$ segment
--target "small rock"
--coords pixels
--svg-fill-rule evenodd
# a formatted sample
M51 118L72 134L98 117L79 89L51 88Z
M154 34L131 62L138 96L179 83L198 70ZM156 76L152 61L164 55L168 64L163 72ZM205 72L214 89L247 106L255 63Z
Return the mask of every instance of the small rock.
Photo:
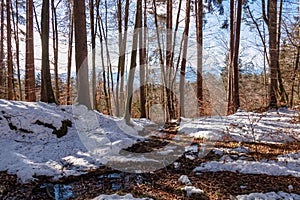
M191 185L191 181L189 179L187 175L181 175L179 179L178 178L178 182L180 182L186 185Z
M293 186L294 185L289 185L288 187L288 191L289 189L290 191L294 189Z
M185 187L181 189L184 190L185 190L188 197L192 195L193 194L202 194L205 192L203 190L196 188L193 186L185 186Z
M179 169L181 165L181 163L179 162L174 162L173 164L175 169Z

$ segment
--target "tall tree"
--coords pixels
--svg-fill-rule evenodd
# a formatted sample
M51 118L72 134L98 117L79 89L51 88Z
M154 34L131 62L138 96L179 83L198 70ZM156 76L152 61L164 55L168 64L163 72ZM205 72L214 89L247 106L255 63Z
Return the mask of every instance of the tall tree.
M184 96L185 98L185 79L187 55L188 43L189 30L190 20L190 14L191 4L190 0L187 0L186 3L186 9L185 22L185 26L183 36L183 54L181 63L180 78L180 109L181 116L185 117L185 111L184 107L185 101Z
M60 97L58 72L58 49L59 45L58 36L58 30L57 11L57 7L61 1L59 1L55 6L55 0L51 0L52 19L52 32L53 48L54 60L53 58L54 71L55 89L55 96L57 101L59 101Z
M8 100L13 100L14 98L14 79L13 66L12 57L11 38L11 10L10 5L11 7L11 2L12 1L8 0L6 2L6 11L7 17L6 15L7 23L7 60L8 76L7 83L8 97L7 95Z
M280 52L280 42L281 36L282 20L283 4L283 0L280 0L279 7L278 19L277 32L277 43L278 47L277 52L278 50L277 54L278 58L277 59L277 67L278 85L278 91L279 101L285 104L289 103L288 102L288 96L284 88L281 71L280 66L279 58Z
M146 29L147 25L147 14L146 7L144 7L144 11L143 9L144 15L143 14L144 18L143 26L139 32L139 52L140 60L139 58L140 64L140 106L141 112L140 117L142 118L146 118L146 99L145 74L145 70L147 62L146 53L146 39L145 35L147 31ZM142 24L142 16L139 20L141 21L140 24ZM146 6L146 2L143 5Z
M53 91L51 81L50 67L49 60L49 0L43 0L42 11L41 28L42 48L42 70L41 91L41 101L51 103L56 103L55 97Z
M36 101L35 86L35 77L34 56L34 44L33 23L33 0L27 0L26 3L26 44L25 71L25 100L28 101Z
M242 5L242 0L231 0L230 3L230 61L228 73L228 112L226 113L230 114L234 113L240 107L239 94L239 69L238 60L239 56L240 34L241 25Z
M11 10L13 15L12 17L14 34L14 38L15 42L16 52L20 52L19 37L19 11L18 6L19 8L19 4L18 0L15 0L15 11L14 13L13 5L11 5ZM22 89L21 81L20 64L20 54L18 53L15 54L16 58L17 76L18 83L19 99L20 100L22 101L23 100Z
M173 5L172 0L167 0L166 3L167 5L166 10L167 14L166 23L166 80L166 88L167 107L168 109L168 120L176 119L175 118L175 111L173 99L173 90L171 82L171 78L173 73L173 52L173 38L174 40L176 39L172 37L173 19Z
M116 115L119 117L124 110L124 90L125 70L125 60L126 56L125 54L126 50L127 38L128 25L129 19L129 7L130 1L126 0L125 4L124 17L124 29L123 31L122 14L122 1L118 0L118 9L117 13L118 23L118 35L119 49L118 70L117 76L116 93Z
M277 0L268 1L267 11L267 15L266 16L265 7L265 0L262 0L262 5L263 17L268 27L269 37L269 62L270 60L269 67L269 107L272 108L277 108L277 104L278 78L278 51L277 38L278 40L277 31Z
M197 0L196 7L195 6L196 12L196 31L197 51L197 97L199 109L199 114L202 115L203 115L203 84L202 69L203 61L202 63L203 51L203 1L201 0Z
M136 66L137 51L138 41L139 31L140 31L142 26L141 22L143 21L140 20L142 17L142 0L137 0L136 16L135 19L134 32L132 40L132 45L130 67L129 75L128 79L127 90L127 99L125 109L125 115L124 117L127 124L130 124L131 112L131 111L132 105L131 107L132 102L133 90L133 85L134 77ZM141 38L139 38L139 39L143 39Z
M87 53L87 41L86 22L85 1L83 0L74 0L73 5L74 3L74 17L75 39L75 54L77 82L78 102L80 104L86 105L88 109L91 109L92 107L90 99L89 90L88 72Z
M0 14L1 12L0 19L1 17L0 22L0 98L4 98L4 82L5 78L4 73L5 69L4 56L4 9L5 11L4 4L4 0L1 0L1 5Z
M94 10L94 0L89 0L90 19L90 29L92 48L92 102L93 108L95 108L97 107L96 92L96 71L95 67L96 63L95 63L96 39L95 21Z
M69 21L69 35L68 40L69 38L68 47L68 55L67 72L67 81L66 85L67 89L67 104L69 105L72 103L71 98L71 93L70 89L71 85L71 71L72 61L73 43L73 24L73 16L72 1L69 1L68 3Z

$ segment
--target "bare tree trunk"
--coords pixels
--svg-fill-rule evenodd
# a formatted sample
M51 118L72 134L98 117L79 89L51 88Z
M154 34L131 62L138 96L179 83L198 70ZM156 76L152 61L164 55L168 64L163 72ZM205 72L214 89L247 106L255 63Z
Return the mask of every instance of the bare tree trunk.
M145 80L145 69L147 61L146 60L146 39L143 35L146 31L146 23L145 19L144 20L143 29L142 27L140 31L139 29L139 52L140 60L139 58L140 64L140 105L141 112L140 117L142 118L146 118L146 105ZM137 20L140 20L140 22L138 23L142 24L142 16ZM148 12L145 9L144 8L144 13ZM147 14L144 14L144 18L145 18L146 15Z
M234 111L235 113L240 106L239 93L239 66L238 61L239 55L240 37L241 22L242 12L242 0L238 0L236 23L235 31L234 35L235 37L234 42L235 40L234 48L233 67L233 82L234 90L233 99L234 107Z
M67 72L67 81L66 85L67 89L67 105L68 105L72 104L70 86L71 88L71 71L72 61L73 43L73 29L74 25L73 16L72 2L69 2L68 7L70 21L69 24L69 36L68 51L68 55Z
M166 32L166 73L167 71L166 78L166 93L168 113L168 118L167 120L175 119L175 111L173 101L173 89L171 85L172 80L171 79L173 71L173 53L172 40L173 42L172 34L172 30L173 24L172 26L173 14L172 9L173 5L172 4L172 0L167 0L167 7Z
M54 61L53 66L54 64L54 71L55 89L55 96L57 101L59 102L60 98L59 84L58 71L58 34L58 28L57 15L56 8L60 2L59 1L57 5L54 4L54 0L51 0L52 16L52 23L53 41L53 45Z
M161 37L159 31L158 21L157 14L156 0L153 0L154 13L154 17L155 23L156 33L158 45L159 57L159 61L161 72L162 81L166 86L167 81L166 78L166 74L164 66L164 58L162 50ZM164 101L164 94L165 90L163 87L162 92L162 98Z
M269 75L270 82L269 87L269 107L272 108L277 108L277 96L278 86L277 88L278 80L278 55L277 34L277 0L272 0L274 1L268 1L268 20L269 40L269 55L270 61L269 68L270 66Z
M96 71L95 64L96 66L95 60L96 42L96 38L94 14L94 0L89 0L90 19L90 25L92 49L92 104L94 109L97 108L96 90Z
M145 110L145 114L140 116L147 118L146 117L150 115L147 115L147 107L148 103L147 101L148 97L147 86L148 85L147 78L148 70L147 47L146 48L147 42L147 7L147 0L144 0L144 12L143 33L143 41L144 49L143 47L144 63L144 73L143 73L145 77L144 80L144 93L145 97L143 101L141 99L141 103L145 104L143 105Z
M185 77L187 52L188 44L189 29L190 19L190 0L187 0L186 3L186 9L185 22L185 26L183 36L183 54L181 63L180 78L180 110L181 116L185 117L185 111L184 107L185 101Z
M27 0L26 3L26 52L26 56L25 60L26 64L25 69L26 67L25 74L25 97L26 101L36 101L35 86L35 77L34 56L34 45L33 24L33 0Z
M19 43L19 23L18 25L19 19L18 2L19 1L15 1L16 10L15 15L13 11L13 6L11 6L11 10L13 15L12 17L14 32L14 37L16 48L16 56L17 74L18 88L19 96L19 100L23 101L22 88L21 82L20 67L20 57L18 52L20 52Z
M127 124L130 124L131 112L131 108L133 92L133 85L135 70L137 64L136 63L137 54L138 38L139 32L142 26L140 18L142 18L142 0L137 0L136 16L134 28L134 32L132 40L131 60L127 88L127 99L125 109L125 115L124 117ZM139 38L140 40L143 38Z
M87 52L87 39L86 24L85 1L83 0L74 0L74 13L75 35L75 52L76 68L77 80L78 102L81 104L85 105L88 109L92 108L90 100L89 90L88 73Z
M118 2L118 10L117 14L118 20L118 27L119 37L118 35L119 43L119 50L118 71L117 75L116 92L116 116L120 116L124 109L124 93L125 65L125 55L127 39L128 24L129 14L129 0L126 0L125 8L124 21L124 31L123 33L122 26L122 1L120 0Z
M230 49L229 58L228 73L228 77L227 96L228 105L227 110L227 114L231 114L233 113L232 109L233 111L233 67L234 49L234 45L235 47L234 40L235 22L236 19L235 14L235 0L230 0Z
M231 0L230 3L230 14L232 18L230 20L230 53L230 57L229 61L230 61L228 73L228 110L227 114L232 114L237 111L237 110L240 106L239 95L239 69L238 60L239 56L240 34L241 25L242 5L242 0ZM236 8L236 3L238 3L237 7Z
M101 48L101 52L100 50L101 55L102 69L103 87L105 98L106 104L107 114L112 114L111 97L112 99L111 92L114 93L114 85L112 72L112 68L110 58L109 49L106 35L107 33L107 27L105 27L104 27L102 19L100 13L100 1L98 0L96 1L97 13L97 22L99 30L99 36ZM105 65L104 52L104 47L103 43L105 43L105 47L107 59L106 63ZM107 26L107 22L105 22L105 25ZM105 10L107 16L107 9L106 11ZM110 91L110 87L111 85L111 89ZM107 18L104 19L107 20ZM107 66L107 68L104 67ZM112 79L111 80L111 81L108 80ZM114 96L113 99L115 99Z
M41 19L42 25L41 24L42 30L41 31L42 35L42 74L41 93L41 101L49 103L56 103L56 102L53 91L51 81L50 67L49 60L49 0L43 0L42 13L42 21Z
M6 1L7 25L7 58L8 76L7 82L8 96L8 100L13 100L14 98L13 92L14 88L13 86L15 84L13 83L14 79L13 67L12 58L11 39L11 10L10 6L11 4L10 0L8 0Z
M104 48L107 50L107 55L108 53L108 49L107 45L105 48L103 44L104 42L107 43L104 31L104 29L102 21L101 22L102 18L100 16L99 10L99 6L97 10L98 19L99 35L101 48L100 51L102 66L102 72L103 84L104 96L105 94L106 107L108 111L109 115L111 113L110 98L109 93L108 95L109 85L107 82L107 77L106 72L108 75L109 71L110 70L106 70L105 66L106 66L105 62L104 53ZM109 55L106 56L110 57L109 56ZM107 63L109 63L108 61Z
M1 16L0 27L1 27L0 30L0 98L4 98L5 97L4 94L5 93L4 87L5 75L4 77L5 71L4 54L4 11L5 9L4 0L1 0L1 8L0 12L1 12L0 18Z
M199 110L199 114L202 115L203 115L204 110L203 105L203 84L202 69L203 61L202 63L203 51L203 2L202 0L198 0L196 6L196 30L197 50L197 97Z
M277 29L278 27L277 34L277 46L278 44L277 50L278 48L277 57L278 55L277 62L278 62L277 65L278 85L278 87L279 91L278 91L280 99L279 99L281 103L286 104L288 103L288 96L284 88L281 72L279 60L280 50L280 46L281 30L282 18L283 0L280 0L280 5L278 17L279 17L278 22L278 24Z

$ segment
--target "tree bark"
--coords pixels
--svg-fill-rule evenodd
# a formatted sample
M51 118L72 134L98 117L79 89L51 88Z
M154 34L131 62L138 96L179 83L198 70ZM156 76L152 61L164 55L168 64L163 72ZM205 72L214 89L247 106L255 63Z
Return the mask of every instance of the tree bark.
M269 56L270 60L269 67L270 68L269 73L269 107L272 108L277 108L277 96L278 86L277 88L278 80L278 55L277 34L277 0L272 0L274 1L268 1L268 20L269 40Z
M57 14L56 9L57 5L55 5L54 0L51 0L52 16L52 23L53 41L53 45L54 61L53 63L54 67L54 71L55 89L55 96L57 101L59 102L60 98L59 82L58 71L58 45L59 47L58 40L58 29Z
M200 116L203 115L203 110L204 112L203 105L203 84L202 69L203 61L202 63L203 51L203 2L202 0L198 0L196 6L196 30L197 50L197 96L199 111Z
M56 102L53 91L51 82L51 78L49 60L49 0L43 0L42 11L42 21L41 19L42 25L41 24L42 30L41 29L42 38L42 71L41 90L41 101L49 103L56 103Z
M86 24L85 1L83 0L74 0L74 13L75 35L75 57L76 63L77 85L78 99L78 103L81 104L85 105L88 109L92 108L90 100L88 74L87 52L87 39Z
M74 28L73 13L72 2L69 2L68 6L69 16L69 36L68 51L68 55L67 72L67 81L66 85L67 89L67 105L73 104L72 103L72 97L70 88L71 86L71 71L72 61L73 43L73 26Z
M18 1L15 1L15 4L16 10L14 15L13 8L12 6L11 9L13 15L12 18L13 19L14 37L16 49L16 52L20 52L19 43L19 16ZM16 53L16 57L17 73L18 88L19 96L19 100L22 101L23 101L22 88L21 82L20 65L20 58L19 53Z
M8 0L6 2L7 26L7 60L8 76L7 83L8 97L7 95L8 100L13 100L14 98L13 92L14 88L14 82L13 84L14 78L13 67L12 58L11 39L11 10L10 5L11 7L11 2L12 1Z
M143 28L142 27L139 31L139 45L140 67L139 65L140 69L140 112L141 110L140 118L146 118L146 98L145 85L145 70L147 61L146 60L146 37L145 39L144 34L147 30L146 29L146 20L144 19ZM138 23L142 24L142 16L137 20L140 20L140 22ZM144 8L144 13L146 13L147 12ZM146 14L144 14L144 18L147 16L146 15Z
M171 82L173 69L173 54L172 39L173 41L172 34L172 30L173 24L172 26L173 14L172 9L173 5L172 4L172 0L167 0L167 8L166 13L167 11L166 28L166 84L166 96L167 100L168 116L168 120L175 119L175 110L173 102L173 90Z
M187 53L188 43L189 30L190 18L190 0L186 0L186 9L185 22L185 26L183 36L183 52L181 64L180 77L180 113L182 117L185 117L185 94L185 82L186 64Z
M25 70L25 100L30 102L32 101L36 101L35 86L35 76L34 55L34 45L33 24L33 0L27 0L26 3L26 47Z
M230 14L231 18L230 25L230 52L228 76L228 105L227 114L231 114L235 113L240 106L239 93L239 67L238 60L239 56L240 34L241 25L242 7L242 0L231 0L230 3ZM238 4L236 8L236 3Z
M239 66L238 61L239 55L240 37L241 24L242 10L242 0L238 0L236 23L235 33L234 35L235 37L234 42L235 40L234 48L233 67L233 84L234 90L233 97L234 111L235 113L240 106L239 91Z
M90 19L90 26L92 49L92 105L94 109L97 108L96 90L96 65L95 60L96 42L96 38L94 14L94 0L89 0Z
M5 70L4 55L4 9L4 0L1 0L1 8L0 12L1 12L0 18L1 16L0 27L0 98L4 98L5 97L4 94L5 93L4 84L5 79L4 75Z
M133 84L135 71L136 67L137 49L138 42L138 37L141 26L142 26L140 18L142 18L142 0L137 0L136 17L135 19L134 32L132 40L131 60L127 88L127 97L125 109L125 115L124 117L127 124L130 124L131 112L131 108L133 93ZM139 39L143 39L141 38L139 38Z

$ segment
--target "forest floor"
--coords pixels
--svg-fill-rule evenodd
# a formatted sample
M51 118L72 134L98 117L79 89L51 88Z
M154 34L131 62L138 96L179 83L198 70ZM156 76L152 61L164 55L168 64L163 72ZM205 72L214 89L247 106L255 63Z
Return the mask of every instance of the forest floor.
M74 127L74 112L68 106L58 106L39 103L10 102L0 100L0 161L0 199L133 199L137 198L156 199L250 199L259 198L263 199L300 199L300 124L297 120L297 112L286 108L260 113L253 113L240 111L234 115L222 118L222 123L214 118L199 119L192 121L185 119L178 132L184 132L194 139L190 144L176 140L176 134L164 134L154 129L152 124L144 120L134 122L139 126L150 127L152 134L144 140L137 136L131 134L134 130L123 126L122 121L116 118L100 115L101 131L110 134L111 144L119 153L120 149L133 153L141 154L165 149L173 143L184 146L184 153L157 170L141 173L124 172L102 164L102 158L94 159L86 149L93 150L93 146L86 145L86 140L74 133L75 128L81 129L79 122ZM130 134L112 136L115 132L121 133L111 123L120 122L118 128L129 130ZM128 141L120 145L119 139ZM213 135L215 140L208 140ZM216 140L215 133L219 135ZM72 121L72 127L68 121Z

